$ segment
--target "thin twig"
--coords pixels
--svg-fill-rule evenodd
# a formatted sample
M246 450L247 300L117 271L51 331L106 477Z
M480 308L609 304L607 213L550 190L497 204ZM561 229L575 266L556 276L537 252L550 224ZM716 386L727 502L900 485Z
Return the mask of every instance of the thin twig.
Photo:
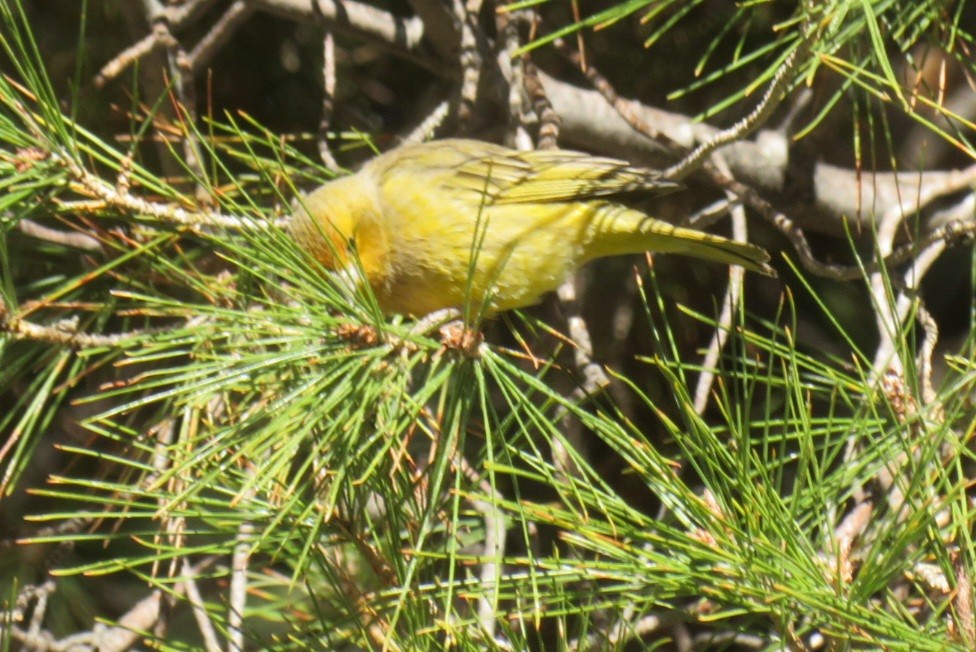
M889 303L889 297L884 280L876 281L873 277L871 285L879 331L880 341L875 353L873 367L876 378L880 378L889 368L901 375L904 366L897 353L897 335L901 330L901 325L913 307L912 297L927 272L944 251L946 247L945 241L938 241L916 253L913 263L898 284L905 291L900 291L894 301ZM887 310L888 320L881 317Z
M244 0L246 7L239 8L236 2L220 19L229 25L209 31L193 51L200 56L190 59L202 68L230 36L246 15L256 10L262 10L271 14L298 21L321 17L331 26L391 50L403 57L442 75L452 76L455 71L421 52L420 43L425 34L423 21L417 18L403 18L356 0ZM166 39L196 23L217 0L191 0L181 5L164 6L153 19L154 31L115 57L97 74L96 81L101 85L114 78L139 59L161 46L169 47ZM155 25L160 25L159 32L155 32Z
M694 394L694 409L700 415L704 414L718 367L719 359L731 333L734 316L742 295L745 274L745 270L738 266L730 266L729 271L729 282L722 303L722 310L702 363L702 370L698 378ZM733 197L730 192L729 197L733 239L742 242L748 241L745 210L741 204L733 203ZM714 153L712 157L719 169L728 172L727 166L719 153Z
M442 101L437 105L425 119L406 136L402 139L404 143L424 142L430 139L436 130L444 121L449 114L450 110L450 103L446 101Z
M641 118L637 109L640 105L619 95L611 83L593 65L586 65L580 53L571 47L561 37L552 41L555 48L584 74L593 87L634 130L662 144L675 155L680 155L683 150L677 143L665 137L648 122Z
M538 139L538 149L556 149L558 140L560 123L559 116L554 109L539 78L539 70L532 61L526 61L524 68L524 86L531 102L533 110L539 120Z
M458 90L458 121L459 129L462 134L471 131L475 107L478 97L479 85L482 73L483 61L480 44L484 40L478 18L483 0L453 0L457 20L461 30L459 63L461 81Z
M81 232L75 232L63 231L45 226L29 219L22 219L17 224L17 228L26 235L55 244L62 245L90 252L103 252L102 243L96 238Z
M181 41L173 35L171 23L166 13L164 3L151 1L142 4L146 20L151 25L154 32L160 35L158 40L166 49L164 76L173 83L166 83L166 91L170 96L171 105L177 121L181 122L180 139L182 147L182 158L181 165L189 171L191 177L196 181L195 194L198 204L205 205L212 203L212 198L204 184L203 160L196 130L191 126L196 123L197 111L197 104L195 76L190 57ZM125 159L120 167L119 176L116 187L120 193L127 193L129 189L129 161Z
M726 197L701 208L688 216L683 220L683 224L689 227L704 230L725 216L729 214L736 204L741 203L738 199L733 197L730 193L726 193Z
M610 381L601 365L592 360L592 342L588 327L582 316L577 299L577 274L567 279L556 291L567 325L568 334L574 345L573 350L574 364L582 383L571 394L576 401L582 401L610 385ZM556 437L550 441L551 455L554 467L563 475L569 477L582 475L569 451L565 446L563 439ZM564 437L578 451L586 451L586 445L579 422L575 420L569 420L571 413L565 407L561 407L554 416L554 422L563 422Z
M702 143L680 161L663 172L663 178L681 180L698 168L708 155L723 146L746 138L762 125L766 123L787 93L792 82L797 68L805 63L805 58L808 51L808 40L801 40L781 64L764 96L750 114L729 128L718 132L707 141Z
M923 329L924 335L916 360L916 364L921 384L922 399L937 420L942 421L943 417L941 406L933 382L933 365L932 360L938 342L939 334L938 324L932 315L927 309L923 303L919 302L916 306L917 320Z
M169 502L167 495L179 495L184 487L173 485L182 484L182 477L174 474L168 478L169 492L157 494L156 502L163 526L154 534L154 544L159 548L178 550L185 544L185 518L179 514L180 510ZM166 477L166 473L170 466L169 452L176 436L176 421L171 418L164 418L146 430L147 435L153 439L153 454L151 460L151 471L144 476L140 483L143 488L152 490L161 477ZM171 579L179 573L179 558L173 557L169 560L168 575ZM170 610L160 610L160 619L155 628L165 628ZM157 578L161 573L159 567L164 561L157 559L152 562L151 575ZM166 602L172 604L172 596L166 596ZM197 589L194 583L190 590Z
M953 562L956 573L956 582L954 600L954 616L958 626L958 634L967 649L976 649L976 619L972 602L973 596L973 585L971 575L972 570L967 557L957 552L954 557Z
M167 40L172 38L168 30L154 28L149 34L124 50L103 66L94 79L94 84L97 88L101 88L111 80L115 78L135 62L159 47L165 47L169 45Z
M230 40L234 34L254 13L255 5L248 0L235 0L197 43L189 53L189 67L195 74L206 68L216 55Z
M322 110L319 127L319 152L323 162L328 169L334 172L339 170L339 166L332 154L329 145L329 131L333 114L337 79L334 35L332 31L326 30L323 39L323 87Z
M976 231L976 223L971 219L952 220L922 236L917 240L899 247L881 261L875 261L862 265L840 265L820 262L815 256L803 232L795 223L752 188L723 174L707 162L702 165L702 171L709 175L713 183L734 193L737 198L775 227L789 239L802 266L808 271L822 277L843 281L862 278L864 274L878 271L883 266L894 266L914 258L918 252L936 244L948 245L973 236Z
M525 86L525 68L529 61L527 55L516 58L515 54L521 45L519 25L526 11L501 11L496 13L496 30L500 36L497 40L497 51L495 59L502 77L507 84L508 104L507 126L504 143L516 149L527 149L531 147L529 135L525 127L526 119L523 98Z
M574 350L574 362L583 379L583 389L585 393L589 394L609 385L610 382L602 366L594 362L592 358L593 351L592 342L587 325L580 312L577 300L575 279L570 278L556 291L567 321L568 334L575 345Z
M0 332L5 332L15 339L20 340L29 340L79 349L102 348L116 347L124 343L128 343L138 337L145 334L145 331L134 331L123 333L107 335L101 334L81 333L74 330L75 322L71 320L64 320L52 326L40 325L9 314L5 305L0 301Z
M227 624L228 652L242 652L244 648L244 632L243 628L247 594L248 580L248 571L254 534L257 530L250 520L243 520L238 528L237 539L232 555Z
M270 228L273 222L222 214L214 212L190 211L177 206L152 202L134 195L126 189L119 189L86 170L68 153L52 153L53 158L65 168L90 197L98 198L111 206L125 210L140 216L149 217L161 222L194 230L213 228L240 230L262 230Z
M183 568L180 579L180 583L184 590L199 631L203 640L205 649L209 652L218 652L222 650L216 631L207 611L202 596L196 583L196 574L188 560L184 559Z
M502 565L498 562L505 558L507 528L505 514L495 501L503 498L497 487L484 478L461 454L456 453L456 462L459 469L487 495L491 497L491 500L469 499L474 508L484 516L485 530L483 549L483 559L481 563L480 584L483 590L491 589L491 596L479 597L478 606L479 619L487 637L494 637L498 615L498 602L500 598Z

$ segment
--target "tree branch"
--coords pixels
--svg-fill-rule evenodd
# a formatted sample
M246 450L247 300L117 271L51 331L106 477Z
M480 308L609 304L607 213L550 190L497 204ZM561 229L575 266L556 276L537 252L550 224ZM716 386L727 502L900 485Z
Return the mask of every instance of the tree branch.
M876 172L865 178L854 170L823 163L815 164L813 174L814 197L812 203L785 195L785 172L787 168L789 147L788 136L777 131L760 130L754 141L741 141L723 147L720 151L735 179L773 197L772 201L778 210L789 215L802 228L841 237L845 235L845 223L855 229L870 228L872 215L899 207L907 215L917 210L911 197L927 195L930 188L942 188L942 196L963 188L956 180L969 176L968 170L905 172ZM561 119L561 135L566 143L585 149L615 153L655 167L665 167L673 158L667 147L632 128L598 91L580 88L539 72L548 96ZM695 122L683 115L660 110L625 99L634 115L674 142L689 148L708 141L718 130L712 126ZM938 228L946 223L936 211L928 222L926 230ZM865 212L864 207L871 207L872 213ZM905 192L916 187L919 192Z

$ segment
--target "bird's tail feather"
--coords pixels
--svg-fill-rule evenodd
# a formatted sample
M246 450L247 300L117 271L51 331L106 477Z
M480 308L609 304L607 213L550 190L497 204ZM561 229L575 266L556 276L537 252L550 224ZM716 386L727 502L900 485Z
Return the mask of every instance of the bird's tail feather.
M654 251L678 253L719 263L737 265L749 270L775 278L776 272L768 263L770 256L765 249L752 244L731 240L727 238L691 229L674 226L654 219L658 224L647 232L651 245L648 249Z
M677 253L720 263L736 265L769 276L776 276L775 270L768 264L769 254L762 248L752 244L739 242L693 229L676 226L665 221L650 217L638 211L614 206L614 210L606 210L593 224L594 234L589 243L586 259L591 259L603 256L645 252Z

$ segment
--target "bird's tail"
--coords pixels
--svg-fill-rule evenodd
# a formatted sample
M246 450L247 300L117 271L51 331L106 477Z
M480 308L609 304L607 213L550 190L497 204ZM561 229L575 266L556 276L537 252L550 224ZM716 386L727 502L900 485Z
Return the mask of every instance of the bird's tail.
M687 228L677 227L658 220L652 220L658 224L647 234L653 245L647 248L653 251L677 253L724 264L737 265L749 270L773 277L777 275L775 271L768 263L770 256L766 250L758 246Z
M725 264L738 265L748 270L775 277L777 272L768 264L770 257L764 248L689 228L679 227L631 209L624 208L613 215L603 215L602 225L596 225L601 234L591 241L595 246L588 258L645 251L681 254Z

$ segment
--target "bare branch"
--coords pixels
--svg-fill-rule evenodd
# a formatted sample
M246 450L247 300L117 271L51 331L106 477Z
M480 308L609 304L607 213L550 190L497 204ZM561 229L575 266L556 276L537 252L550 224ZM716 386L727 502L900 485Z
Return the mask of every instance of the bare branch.
M940 422L944 419L944 412L941 407L940 401L934 386L932 378L933 370L933 357L939 338L939 331L937 322L923 303L919 302L916 308L918 322L922 326L924 334L916 360L917 369L921 384L922 398L923 402Z
M412 61L446 77L453 78L457 75L456 61L453 65L432 58L422 52L421 44L424 34L424 24L419 17L404 18L355 0L251 0L257 8L272 14L300 22L320 17L338 31L362 38L387 49L405 59Z
M55 153L51 155L63 166L80 185L89 196L102 200L107 204L143 216L149 217L165 223L194 230L205 228L223 228L235 230L261 230L269 228L272 223L248 218L221 214L213 212L188 211L180 207L152 202L131 194L128 189L115 187L94 174L85 170L69 153Z
M976 617L974 617L972 600L973 586L969 564L965 563L963 555L957 553L953 561L956 572L956 582L954 603L955 609L955 616L959 624L959 633L965 646L970 649L976 647Z
M723 146L745 139L768 120L786 95L798 67L804 64L808 50L806 41L801 41L789 54L780 66L764 96L751 113L730 128L718 132L697 147L678 163L663 172L665 178L681 180L697 168L710 153Z
M561 121L546 93L545 87L541 82L538 68L529 60L524 67L524 83L526 91L529 96L534 111L539 120L538 139L538 149L554 149L557 145Z
M440 60L434 59L422 52L420 46L424 33L424 23L419 17L404 18L355 0L238 0L223 14L221 20L201 39L189 57L194 69L203 69L243 22L255 11L260 10L299 22L320 18L339 31L365 39L446 77L454 77L457 71ZM173 35L198 21L217 0L194 0L183 5L162 7L151 19L153 26L152 32L111 60L97 75L95 83L100 86L115 78L133 63L160 47L172 47L176 40Z
M562 307L566 315L568 334L576 346L573 350L575 364L583 379L583 390L585 394L590 394L611 384L602 366L592 360L593 351L591 338L585 321L579 312L575 281L572 277L562 285L557 292Z
M192 49L189 55L190 69L196 73L206 68L220 49L229 41L234 34L250 17L254 12L255 8L253 4L247 0L235 0Z
M721 354L731 333L734 316L742 295L745 275L745 270L738 266L730 266L729 271L729 283L722 301L722 310L702 363L702 370L697 381L693 401L694 409L700 415L705 412ZM731 218L733 239L742 242L748 242L745 210L741 204L731 204ZM719 169L727 169L720 155L716 153L712 157Z
M484 518L485 530L480 578L482 589L491 589L492 597L479 597L478 613L482 627L489 637L494 636L498 614L497 606L501 587L500 581L502 569L501 560L505 558L506 542L506 520L504 512L495 502L469 498L472 505ZM484 478L459 452L454 459L459 469L487 495L495 499L503 498L496 487Z
M28 236L49 242L91 252L102 252L103 248L99 240L82 232L71 232L50 228L28 219L22 219L17 224L18 229L23 233Z
M334 109L334 100L337 80L336 73L335 43L333 32L326 30L323 39L323 87L322 110L319 129L319 154L328 170L339 171L339 166L330 150L328 141L329 131Z
M404 143L419 142L423 142L431 138L435 130L441 125L448 115L450 110L450 104L446 100L439 103L429 115L406 136L402 139Z
M170 37L168 30L158 30L154 29L149 34L117 55L105 65L94 78L94 85L100 88L119 75L132 64L158 47L167 46L166 37Z
M244 650L244 612L246 604L248 580L247 575L249 564L253 537L256 529L251 521L243 521L238 528L237 541L233 551L231 567L231 578L229 592L228 621L228 652L240 652Z
M16 340L30 340L79 349L114 347L137 337L144 332L136 331L127 333L107 335L98 334L80 333L73 330L75 323L71 319L51 326L39 325L8 314L4 305L0 302L0 332L6 332Z
M586 65L578 51L570 47L561 39L555 39L554 46L586 76L597 92L591 98L600 98L591 108L602 107L608 115L613 115L626 129L636 133L641 139L654 144L661 151L676 156L682 151L676 146L682 144L670 136L661 139L662 133L658 131L654 121L645 119L643 108L640 104L621 97L607 79L594 66ZM549 89L556 80L540 72L539 76L545 88ZM558 115L563 116L563 108L558 106L559 102L554 100ZM605 116L593 116L598 120L603 120ZM555 85L557 92L566 90Z
M890 368L900 375L905 367L897 354L898 348L897 335L902 329L901 325L911 311L917 299L912 299L923 277L943 252L946 246L944 242L936 242L917 253L910 268L897 285L903 289L893 301L889 300L886 277L879 272L872 275L871 286L879 332L880 341L876 351L873 366L876 378L880 378Z
M184 590L206 650L210 652L220 652L222 648L200 592L196 582L196 571L185 558L181 575L181 585Z
M528 149L532 147L531 139L525 127L526 119L523 97L528 87L525 80L527 66L532 65L527 56L516 57L516 53L521 44L519 26L520 19L524 17L525 11L512 12L500 11L496 13L496 29L499 36L496 46L496 63L501 76L508 85L508 105L507 128L502 142L516 149ZM542 148L550 148L555 146L554 140L551 145ZM541 87L536 77L536 86Z
M461 134L471 131L475 107L478 97L479 82L481 78L484 60L481 46L485 40L478 21L478 15L481 9L482 0L452 0L461 30L460 47L460 69L461 81L458 90L458 127Z

